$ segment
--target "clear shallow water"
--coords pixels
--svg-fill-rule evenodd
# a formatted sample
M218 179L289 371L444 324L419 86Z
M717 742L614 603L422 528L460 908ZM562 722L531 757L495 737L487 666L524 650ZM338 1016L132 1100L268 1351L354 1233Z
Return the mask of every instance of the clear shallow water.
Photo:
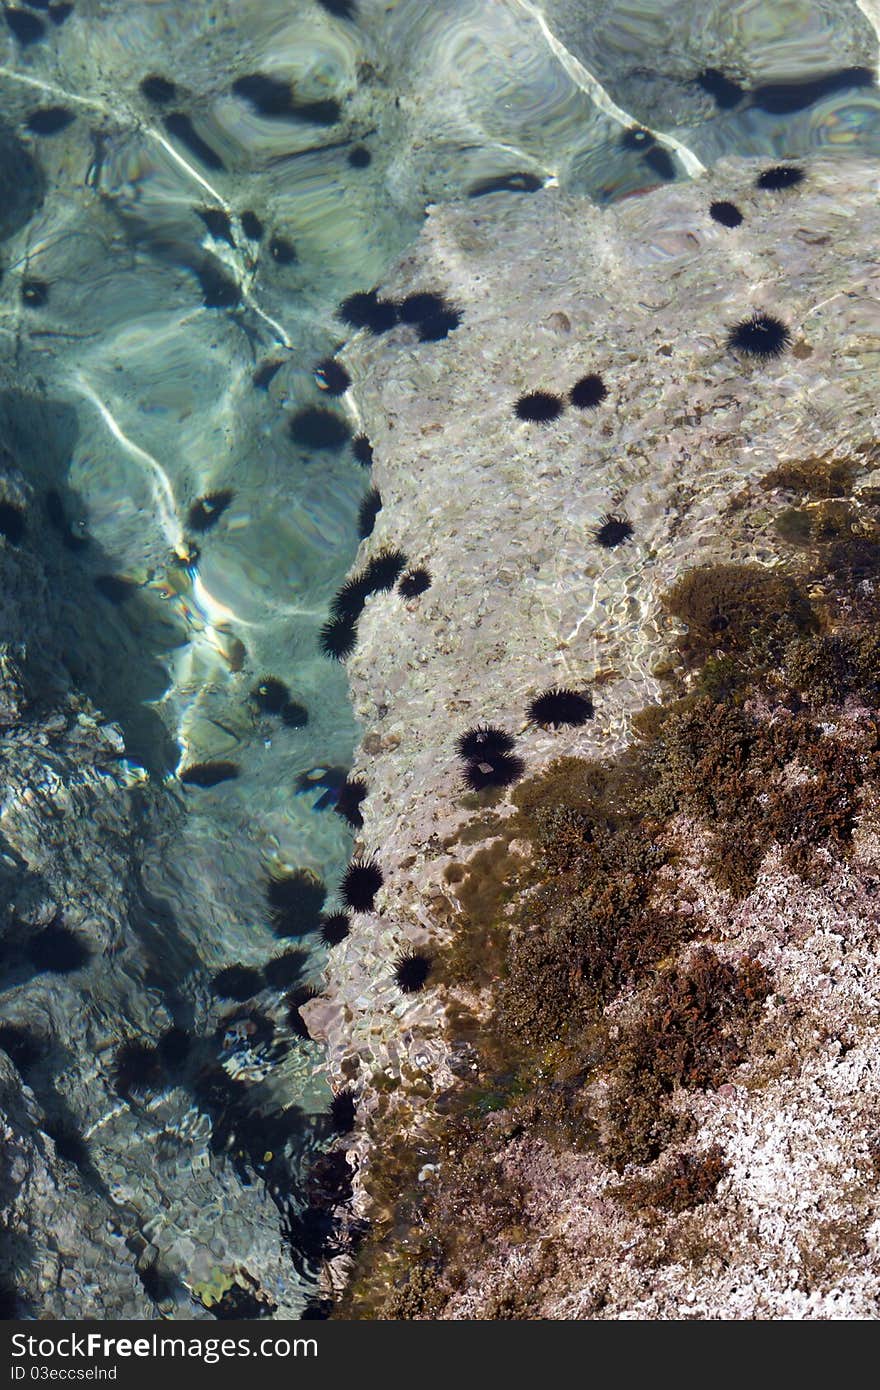
M16 189L5 246L1 330L9 376L27 388L28 403L9 385L3 417L29 458L27 477L38 501L55 488L84 550L50 546L45 562L65 618L59 641L75 683L124 728L129 756L165 789L168 807L142 851L146 922L167 969L155 971L142 931L119 977L92 980L92 1033L76 1038L65 1086L119 1220L137 1225L181 1283L162 1311L190 1316L187 1288L203 1287L244 1240L237 1210L261 1176L211 1153L211 1126L181 1087L146 1110L108 1102L107 1059L119 1038L182 1023L209 1037L232 1005L211 995L209 976L233 962L260 967L279 947L266 916L266 867L308 868L333 888L351 850L350 832L296 782L312 768L346 765L357 738L342 668L321 657L315 637L357 547L356 513L369 478L348 447L303 450L290 438L289 418L300 406L327 405L311 371L348 333L332 310L347 293L379 283L388 264L416 237L428 202L482 193L504 180L558 183L602 202L637 193L668 177L687 178L728 151L790 157L825 148L879 152L878 94L861 76L782 114L741 99L724 107L697 78L723 62L742 83L753 69L763 83L876 61L876 40L856 6L830 36L822 7L761 5L724 6L723 20L695 35L666 5L605 5L604 47L597 49L591 7L408 1L389 6L363 2L347 16L310 3L206 5L82 3L30 42L9 34L0 68L0 97L9 134L8 186ZM264 1109L294 1104L316 1117L329 1101L318 1048L292 1039L265 1082ZM310 715L299 730L254 715L247 693L265 673L282 678ZM241 775L212 788L182 787L173 774L194 761L234 760ZM217 488L235 493L217 526L203 536L186 535L193 500ZM260 112L239 82L258 73L288 85L291 110ZM280 1261L271 1293L283 1313L297 1312L312 1284ZM667 162L653 165L622 137L636 123L654 128ZM305 1123L285 1178L295 1186L319 1133ZM111 602L93 581L109 574L132 581L125 602ZM282 1024L281 992L266 991L260 1005ZM355 397L329 406L358 430ZM319 979L324 949L312 940L308 977ZM72 118L48 132L45 109L61 108ZM279 1222L270 1205L259 1231L268 1244ZM180 565L189 540L200 547L196 565ZM253 377L268 362L278 370L259 388ZM246 233L248 211L263 224L260 239Z

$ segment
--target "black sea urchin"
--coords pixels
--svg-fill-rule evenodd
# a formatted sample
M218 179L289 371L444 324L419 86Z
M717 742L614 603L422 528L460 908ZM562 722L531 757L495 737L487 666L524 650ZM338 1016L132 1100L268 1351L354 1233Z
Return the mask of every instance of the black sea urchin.
M711 202L709 209L710 217L725 228L733 228L739 226L743 221L743 216L738 207L732 202L722 200Z
M623 148L639 152L643 152L653 147L656 143L656 139L652 132L642 127L635 126L624 131L620 138L620 143Z
M405 297L398 305L398 312L400 321L411 324L418 324L443 312L449 307L443 296L432 292L423 291L413 293Z
M326 895L325 884L309 870L302 869L289 873L276 874L269 877L266 886L266 893L270 911L270 922L276 935L285 938L298 937L320 928L322 918L321 912Z
M791 341L791 333L787 326L779 319L767 313L755 313L751 318L743 320L730 329L727 339L728 348L742 352L750 356L767 360L781 356Z
M26 940L25 955L37 971L58 974L71 973L87 965L91 957L91 953L85 942L70 929L57 922L53 922Z
M304 407L295 413L289 423L289 433L294 442L306 449L338 450L349 440L351 433L348 423L340 416L322 407Z
M563 411L563 401L557 396L549 392L537 391L520 396L515 403L514 410L517 417L523 421L536 422L549 422L556 419Z
M347 1134L353 1129L355 1116L355 1099L353 1094L348 1088L338 1092L333 1098L329 1110L331 1125L334 1131L341 1134Z
M463 759L470 760L503 755L513 752L515 744L513 736L499 728L487 725L479 725L470 729L456 740L456 752Z
M238 1002L244 1002L259 993L264 987L265 982L262 974L258 969L240 964L233 964L216 972L211 979L211 989L218 997L232 999Z
M363 467L371 467L373 460L373 448L367 436L363 434L358 434L352 441L352 451L355 458Z
M270 254L277 264L284 266L295 264L298 259L294 244L287 238L276 233L270 238L269 249Z
M288 1025L293 1033L306 1040L311 1036L305 1022L300 1013L300 1008L311 1000L319 996L320 990L314 985L306 984L300 986L286 996L288 1011L286 1016Z
M759 189L777 191L793 187L801 183L805 177L804 169L796 165L780 165L768 168L762 171L756 180L755 186Z
M642 162L661 178L668 181L674 180L676 173L676 168L674 160L668 150L658 145L653 145L643 156Z
M307 708L299 702L291 700L286 702L280 712L282 723L288 728L303 728L309 723L309 716Z
M409 571L402 576L398 584L398 591L404 598L414 598L419 596L431 586L431 577L429 571L422 566Z
M237 779L241 773L237 764L223 760L218 760L189 765L177 774L181 783L202 788L211 788L225 781Z
M334 809L341 816L353 827L360 829L363 825L363 817L360 810L360 805L367 795L368 790L365 780L360 777L349 777L343 784L339 792Z
M251 699L262 713L280 715L290 698L290 693L285 683L276 677L264 676L251 691Z
M549 726L567 725L580 726L587 722L594 715L594 706L589 696L579 692L554 686L532 700L528 708L528 716L531 721L540 725Z
M371 593L390 590L400 577L407 564L407 558L404 553L391 547L382 547L368 562L360 576L367 592Z
M240 220L241 226L245 236L252 241L259 242L263 236L264 228L263 223L256 213L251 210L246 210L241 213Z
M46 1041L41 1035L22 1026L10 1023L0 1024L0 1047L9 1057L21 1074L26 1072L45 1056L47 1049Z
M378 514L382 507L382 499L378 489L374 487L365 494L360 503L358 513L357 528L358 536L362 539L366 539L372 534Z
M339 944L350 935L350 919L347 913L341 912L336 912L325 917L321 929L321 937L328 946L333 947Z
M155 1047L139 1040L129 1039L121 1044L116 1052L114 1062L114 1088L120 1096L129 1096L132 1092L139 1093L154 1091L162 1087L164 1077L160 1056Z
M165 105L177 98L177 88L173 82L159 75L151 74L143 78L139 85L141 91L145 98L153 104L158 106Z
M172 1071L179 1070L188 1058L192 1044L192 1037L184 1028L174 1025L166 1030L159 1038L158 1047L163 1062L167 1070Z
M345 368L335 358L327 357L318 362L314 368L314 373L318 386L329 395L338 397L343 395L348 389L351 384L351 377Z
M0 533L10 544L19 545L24 537L26 529L26 518L24 509L17 504L6 500L0 500Z
M368 859L356 858L351 861L342 880L340 887L340 894L346 906L354 911L365 912L372 910L376 894L384 883L384 875L377 861L373 858Z
M336 619L342 617L352 620L356 620L362 612L366 598L371 591L362 573L347 579L331 600L331 612Z
M374 334L381 334L394 327L397 321L397 309L393 302L378 300L378 293L375 289L367 292L358 292L347 297L339 306L337 314L344 322L355 328L366 328Z
M580 409L592 409L597 407L601 402L607 398L608 390L599 374L592 373L585 376L575 383L569 394L569 399L572 405Z
M449 307L420 321L418 327L418 337L421 342L430 342L443 340L453 331L459 327L463 317L461 311L453 307Z
M25 123L30 131L41 136L52 135L63 130L73 123L75 116L71 111L63 107L45 107L35 109L26 116Z
M190 507L187 518L187 528L200 534L206 532L215 526L234 498L234 492L230 489L222 489L200 496Z
M431 971L432 963L430 957L414 950L404 950L397 957L394 963L393 971L395 982L400 990L406 994L418 992L423 988Z
M604 548L614 548L627 541L633 535L633 528L630 522L624 517L609 513L604 516L599 526L594 533L594 539Z
M308 961L310 955L304 950L294 949L267 961L264 966L263 971L267 984L273 988L281 989L288 988L299 980Z
M324 655L335 660L342 661L354 651L357 639L357 628L356 619L346 615L340 615L330 619L321 627L318 637L319 646Z
M499 788L508 786L522 778L526 766L520 757L512 754L502 754L483 757L467 762L463 775L464 784L472 791L481 791L491 788Z

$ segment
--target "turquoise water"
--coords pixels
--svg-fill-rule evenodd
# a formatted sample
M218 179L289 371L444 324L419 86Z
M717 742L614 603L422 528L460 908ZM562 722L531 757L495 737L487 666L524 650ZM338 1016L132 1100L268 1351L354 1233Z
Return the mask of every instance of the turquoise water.
M236 1006L210 986L215 973L234 964L260 969L282 949L266 908L267 875L304 869L327 886L327 911L353 843L331 795L360 735L350 711L344 667L322 656L317 635L358 547L357 511L370 479L346 438L329 447L304 446L291 435L290 420L305 407L328 409L358 434L357 389L330 401L313 371L352 332L333 311L347 294L375 285L417 235L429 204L459 197L520 197L549 182L606 202L693 177L727 153L801 157L817 150L880 153L875 31L859 6L831 27L822 5L729 5L700 28L669 3L539 4L519 0L205 4L76 1L72 7L23 6L7 19L0 70L4 153L2 418L35 509L43 509L42 558L57 614L57 653L73 684L124 731L129 782L150 805L138 858L140 917L126 924L122 964L104 959L71 1005L88 1021L61 1039L68 1053L50 1078L91 1150L86 1176L128 1241L132 1266L162 1270L164 1287L143 1285L144 1302L107 1301L138 1316L207 1317L251 1247L268 1308L296 1317L315 1291L320 1259L285 1246L285 1203L301 1210L308 1166L327 1140L328 1089L319 1048L289 1029L284 989L262 988L253 1007L274 1022L280 1051L230 1041L224 1020ZM303 1114L281 1141L282 1161L241 1158L218 1101L200 1101L191 1084L162 1087L149 1104L129 1104L113 1085L113 1049L127 1036L154 1040L173 1025L186 1028L234 1074L247 1076L259 1116ZM265 675L281 679L309 717L299 728L256 710L251 693ZM26 1021L40 1005L40 979L5 990L8 1018ZM237 774L210 787L182 783L179 774L195 763L234 763ZM215 525L201 531L191 518L199 497L232 494ZM327 949L311 931L301 979L319 983ZM33 1076L35 1093L49 1086L48 1063Z

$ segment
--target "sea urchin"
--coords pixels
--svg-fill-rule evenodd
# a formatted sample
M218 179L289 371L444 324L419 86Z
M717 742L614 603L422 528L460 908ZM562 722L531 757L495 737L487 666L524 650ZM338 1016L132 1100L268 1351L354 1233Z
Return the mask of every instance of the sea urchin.
M372 910L376 894L384 883L384 876L377 860L357 858L351 861L342 880L340 892L344 902L351 910L363 912Z
M569 725L578 726L585 724L594 714L593 702L588 695L569 689L558 687L552 687L532 700L528 708L528 718L536 724L547 726Z
M563 402L559 397L551 393L542 391L534 391L520 396L515 403L514 410L517 417L522 421L545 423L556 419L563 411Z
M399 954L394 963L394 980L401 992L409 994L420 991L424 986L430 973L432 964L430 957L413 950L404 950Z
M727 347L764 360L781 356L791 341L791 333L787 326L779 319L767 313L755 313L751 318L742 320L729 330L727 341Z

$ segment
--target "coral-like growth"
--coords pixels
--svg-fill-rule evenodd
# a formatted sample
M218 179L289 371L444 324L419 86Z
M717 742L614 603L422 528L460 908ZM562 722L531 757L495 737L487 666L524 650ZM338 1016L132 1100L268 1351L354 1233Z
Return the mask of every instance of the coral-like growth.
M579 726L587 722L594 714L593 702L589 696L580 692L560 687L553 687L532 700L528 708L529 721L542 725L556 726L565 724Z
M384 882L384 876L381 868L375 858L355 858L350 863L340 885L340 894L346 906L354 911L365 912L373 909L376 894Z
M628 540L633 535L633 528L631 524L625 517L609 513L604 516L599 526L594 532L594 538L599 545L608 549L615 548Z
M809 601L801 594L795 581L783 570L754 565L729 564L697 567L685 573L664 596L664 606L669 613L687 624L687 634L679 640L680 651L692 662L702 662L715 651L744 651L750 647L755 658L778 659L788 642L797 635L816 631L816 619Z
M348 777L340 789L334 809L339 814L352 826L360 829L363 825L363 817L360 810L360 805L367 795L368 790L365 780L361 777Z
M650 1177L636 1177L618 1186L613 1192L614 1196L631 1208L657 1208L677 1214L685 1211L689 1211L714 1199L718 1185L728 1171L723 1149L718 1145L713 1145L703 1154L679 1153L660 1173Z
M559 397L548 392L538 391L521 395L515 403L514 410L517 417L523 421L536 422L549 422L559 417L563 410L563 401Z
M393 970L396 986L404 993L412 993L420 991L424 986L431 971L432 961L430 957L414 950L405 950L396 957Z
M234 499L234 492L230 489L222 489L200 496L190 507L187 518L187 525L189 529L198 533L203 533L213 528Z
M266 895L270 910L270 920L273 931L281 938L298 937L320 929L322 908L326 895L326 889L322 880L309 870L302 869L287 873L271 874L266 883Z
M759 189L776 191L791 188L803 182L805 175L804 170L796 165L781 165L770 167L762 171L757 178L755 186Z
M758 359L769 360L781 356L791 343L791 331L779 318L759 311L750 318L742 320L730 329L727 338L727 347Z

